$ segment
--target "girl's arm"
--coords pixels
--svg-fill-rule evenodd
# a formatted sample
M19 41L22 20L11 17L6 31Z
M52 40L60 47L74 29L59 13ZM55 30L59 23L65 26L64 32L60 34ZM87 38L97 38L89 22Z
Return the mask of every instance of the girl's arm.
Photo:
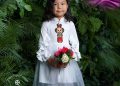
M41 29L41 32L39 40L39 48L37 52L37 56L38 60L42 62L46 62L47 60L51 55L51 53L49 53L49 47L48 49L49 45L49 42L50 40L48 32L48 30L47 26L48 28L47 23L49 22L43 22Z
M76 61L79 61L81 57L81 55L79 51L79 42L76 30L75 26L73 22L70 22L70 27L69 38L69 42L71 46L71 48L74 53L74 57Z

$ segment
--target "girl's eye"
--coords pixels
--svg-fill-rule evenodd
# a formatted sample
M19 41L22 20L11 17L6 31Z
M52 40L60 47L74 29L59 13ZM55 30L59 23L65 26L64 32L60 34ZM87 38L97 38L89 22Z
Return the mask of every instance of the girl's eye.
M64 3L60 4L63 5L64 5Z
M57 5L55 2L54 5Z

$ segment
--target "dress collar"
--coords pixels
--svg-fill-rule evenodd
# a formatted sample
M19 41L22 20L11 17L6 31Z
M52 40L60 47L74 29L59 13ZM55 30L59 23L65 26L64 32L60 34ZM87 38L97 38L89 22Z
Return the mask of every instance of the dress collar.
M66 21L67 20L63 17L60 19L59 19L56 17L54 17L53 20L54 21L58 23L61 23Z

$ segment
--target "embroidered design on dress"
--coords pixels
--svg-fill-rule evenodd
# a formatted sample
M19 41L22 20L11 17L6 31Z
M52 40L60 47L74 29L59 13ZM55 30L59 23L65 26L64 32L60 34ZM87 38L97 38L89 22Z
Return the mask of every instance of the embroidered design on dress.
M57 34L57 41L58 43L62 43L63 41L63 36L64 28L62 28L62 24L57 24L57 29L56 27L55 31Z

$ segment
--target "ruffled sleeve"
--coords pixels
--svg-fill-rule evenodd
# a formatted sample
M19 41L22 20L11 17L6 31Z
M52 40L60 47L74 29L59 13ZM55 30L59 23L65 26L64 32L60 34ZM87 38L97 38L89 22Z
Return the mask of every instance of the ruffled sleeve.
M49 43L50 39L48 34L47 23L48 22L45 22L42 24L40 37L39 42L39 48L37 52L37 57L39 61L43 62L47 61L47 59L52 55L49 53L49 49L48 46L49 48Z
M70 29L69 38L69 42L71 46L71 48L74 53L74 57L76 61L79 61L81 57L81 55L79 51L79 43L78 36L77 35L75 26L73 22L70 22Z

